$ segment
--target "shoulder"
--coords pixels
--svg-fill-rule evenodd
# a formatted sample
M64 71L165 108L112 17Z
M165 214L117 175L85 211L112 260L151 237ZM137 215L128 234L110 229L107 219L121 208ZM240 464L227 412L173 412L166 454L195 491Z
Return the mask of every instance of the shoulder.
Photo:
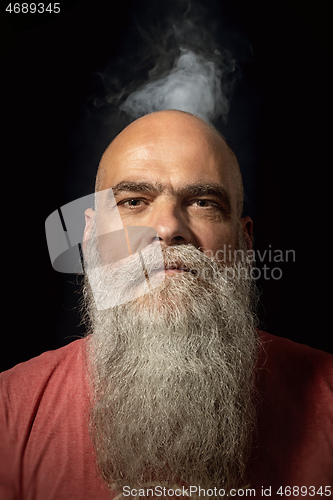
M38 407L42 397L45 393L54 392L57 387L63 387L63 390L75 380L81 379L85 364L85 346L88 339L80 339L71 343L66 346L52 351L48 351L28 361L18 364L12 368L0 374L0 390L3 407L7 409L7 414L24 414L29 407L32 412L34 407Z
M333 356L320 350L263 332L258 332L261 344L256 373L257 397L257 431L253 448L253 460L251 464L254 478L260 478L260 483L277 489L282 485L315 485L318 489L322 486L332 484L333 456Z
M297 343L288 339L270 334L262 331L258 331L261 347L261 359L263 362L267 359L274 360L280 365L287 364L292 362L317 365L324 372L331 376L333 375L333 355L324 351L316 349L304 344Z
M323 351L279 337L259 332L261 347L256 374L258 393L258 421L259 443L258 448L260 457L258 462L260 473L264 470L268 483L275 484L278 478L279 484L296 484L324 486L332 483L333 449L333 356Z
M94 457L88 432L88 420L90 396L89 372L86 356L87 338L77 340L62 348L44 353L7 371L0 374L0 483L14 498L21 496L23 491L24 498L36 495L40 498L45 498L52 491L64 498L70 498L69 490L74 492L82 486L89 492L99 482L96 478Z
M259 336L261 344L261 350L258 363L258 371L262 384L270 384L277 388L283 390L287 394L297 393L299 400L300 394L305 394L314 401L325 398L330 401L332 409L333 407L333 355L328 353L284 338L271 335L265 332L260 331Z
M12 368L1 373L0 374L0 379L2 383L9 383L15 380L24 382L32 376L36 379L45 379L58 367L72 362L76 360L80 360L84 354L85 348L86 338L81 338L61 348L45 352L40 355L29 360L18 364Z

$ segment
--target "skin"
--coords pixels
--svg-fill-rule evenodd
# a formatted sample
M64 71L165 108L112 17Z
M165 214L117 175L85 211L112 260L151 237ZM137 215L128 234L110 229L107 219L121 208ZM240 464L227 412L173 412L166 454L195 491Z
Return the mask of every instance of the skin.
M86 224L83 243L84 250L90 235L93 220L97 216L97 230L98 234L128 226L146 226L154 228L162 245L191 244L209 255L215 255L219 249L227 248L233 250L237 248L240 228L248 248L252 249L252 220L248 217L241 217L242 185L237 159L220 134L202 120L187 113L176 111L163 111L147 115L134 122L121 132L109 146L102 157L99 167L96 186L97 191L102 191L97 198L97 215L92 208L85 211ZM115 199L121 220L116 215L112 220L110 206L107 202L107 190L114 189Z

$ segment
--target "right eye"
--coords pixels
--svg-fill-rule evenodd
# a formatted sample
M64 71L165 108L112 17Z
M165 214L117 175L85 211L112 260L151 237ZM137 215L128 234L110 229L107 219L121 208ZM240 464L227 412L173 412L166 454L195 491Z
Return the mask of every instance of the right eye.
M142 205L144 202L145 201L139 198L128 198L130 199L125 199L117 203L118 206L124 206L130 208L128 209L138 208L142 207Z

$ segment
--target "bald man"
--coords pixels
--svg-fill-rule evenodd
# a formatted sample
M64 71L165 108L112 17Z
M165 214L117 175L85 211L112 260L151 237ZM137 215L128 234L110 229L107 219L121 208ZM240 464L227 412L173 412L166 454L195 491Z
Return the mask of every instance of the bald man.
M19 365L1 375L2 409L0 419L1 441L0 499L85 500L143 496L152 498L187 497L302 496L307 498L330 496L333 479L333 356L257 330L255 308L257 294L251 276L251 263L246 254L252 247L252 220L242 216L243 186L237 159L218 132L199 118L179 111L164 111L145 116L124 129L109 146L101 159L96 180L96 202L94 208L87 207L83 245L86 262L83 290L84 312L90 322L87 337Z

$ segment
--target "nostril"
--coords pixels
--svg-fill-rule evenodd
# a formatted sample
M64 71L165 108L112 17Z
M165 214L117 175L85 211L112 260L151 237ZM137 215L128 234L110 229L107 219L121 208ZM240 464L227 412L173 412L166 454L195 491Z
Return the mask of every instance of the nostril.
M176 244L185 244L185 238L184 238L181 236L176 236L171 239L171 243ZM166 240L162 237L158 235L156 235L152 240L152 242L160 241L164 241Z
M183 244L185 243L185 239L181 236L176 236L174 237L173 237L171 241L174 243L179 244Z

